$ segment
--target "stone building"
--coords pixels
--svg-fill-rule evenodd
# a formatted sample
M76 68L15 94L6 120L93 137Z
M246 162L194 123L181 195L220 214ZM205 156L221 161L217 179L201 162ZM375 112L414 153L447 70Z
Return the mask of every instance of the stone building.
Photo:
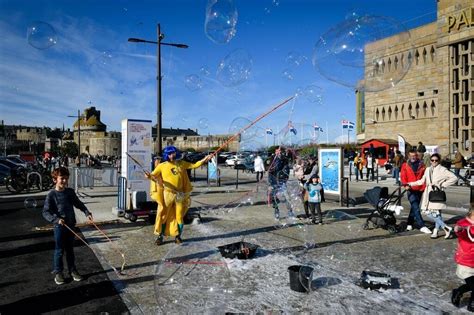
M399 133L411 144L416 144L420 141L427 145L438 146L438 152L444 156L452 154L456 149L466 156L472 155L474 143L474 2L470 0L438 0L437 21L409 30L410 38L406 41L405 34L399 34L368 44L365 49L365 80L362 85L375 78L382 80L390 80L396 73L409 66L402 80L390 88L376 91L364 88L357 92L357 139L359 143L376 138L396 139Z
M74 142L79 143L79 128L80 130L80 153L88 153L91 155L104 155L119 156L121 153L121 132L106 132L106 125L100 121L100 111L93 107L85 109L83 114L80 117L73 125L74 131Z
M219 147L227 141L232 135L200 135L195 131L191 129L169 128L164 128L161 130L162 138L162 142L163 146L172 145L181 150L186 150L191 148L197 151L205 151L215 147ZM237 138L227 146L229 151L239 151L239 142ZM153 128L152 133L154 140L156 137L156 128Z

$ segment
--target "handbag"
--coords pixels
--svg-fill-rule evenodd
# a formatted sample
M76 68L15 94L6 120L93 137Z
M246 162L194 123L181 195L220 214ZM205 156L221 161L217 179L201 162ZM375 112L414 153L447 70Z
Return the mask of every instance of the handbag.
M446 202L446 193L437 186L436 185L432 185L433 190L429 192L429 202ZM431 176L432 171L430 171L430 182L432 182Z

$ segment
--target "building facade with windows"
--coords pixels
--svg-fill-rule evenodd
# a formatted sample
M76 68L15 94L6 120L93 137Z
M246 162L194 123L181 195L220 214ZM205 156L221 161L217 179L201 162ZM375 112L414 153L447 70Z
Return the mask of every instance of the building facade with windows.
M437 0L437 21L408 31L410 35L408 42L403 35L396 35L368 44L365 49L366 81L368 77L390 80L395 72L401 69L408 69L401 80L388 89L377 91L364 90L356 91L357 121L357 139L359 143L372 139L397 139L398 134L402 135L408 143L416 144L420 141L426 145L437 146L440 154L444 156L451 155L457 149L465 156L471 156L474 145L474 2L470 0Z

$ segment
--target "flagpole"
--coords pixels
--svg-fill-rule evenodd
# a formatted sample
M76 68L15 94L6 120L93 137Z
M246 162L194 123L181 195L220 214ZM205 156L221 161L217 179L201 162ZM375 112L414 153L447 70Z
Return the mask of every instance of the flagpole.
M329 134L328 123L326 120L326 137L327 139L326 144L329 144Z

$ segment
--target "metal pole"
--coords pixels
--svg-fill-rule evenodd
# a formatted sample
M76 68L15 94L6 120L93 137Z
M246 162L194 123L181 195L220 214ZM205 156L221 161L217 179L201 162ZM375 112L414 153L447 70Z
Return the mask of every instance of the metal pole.
M81 123L80 110L78 110L78 150L79 160L81 159L80 154L81 156L81 143L80 139L81 133L80 129Z
M377 168L376 169L376 181L378 184L379 180L379 173L378 169L379 171L379 166L377 162L376 164Z
M235 169L237 170L236 181L236 189L238 189L239 177L239 169Z
M157 111L156 142L156 147L155 154L161 154L162 150L162 139L161 135L162 121L162 116L161 83L162 78L161 75L161 41L164 36L162 36L160 28L160 22L157 25L157 34L158 38L157 43L158 41L157 48Z

